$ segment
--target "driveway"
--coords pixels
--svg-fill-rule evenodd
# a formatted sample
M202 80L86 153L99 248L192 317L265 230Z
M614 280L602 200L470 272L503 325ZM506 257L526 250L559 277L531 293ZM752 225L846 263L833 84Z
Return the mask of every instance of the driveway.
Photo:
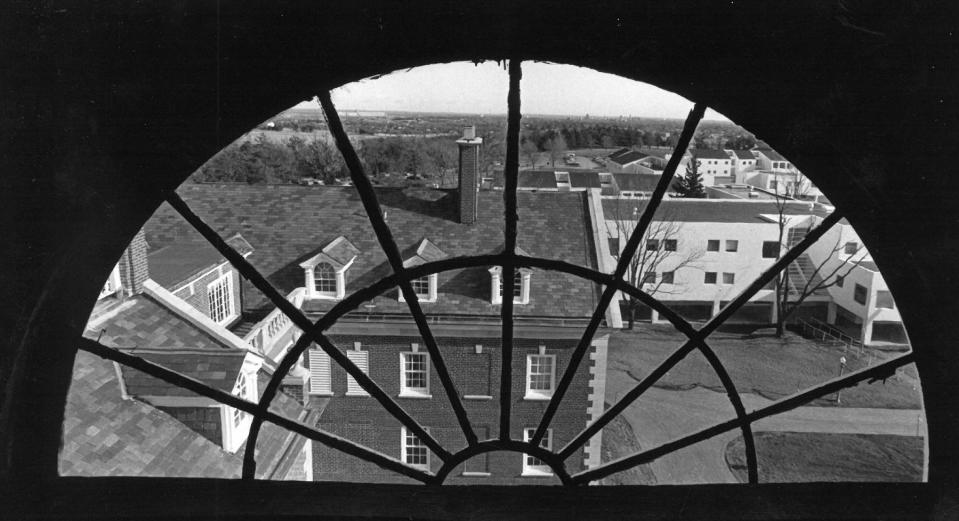
M623 411L623 416L630 424L642 448L649 449L736 416L726 395L701 388L684 391L665 390L653 387ZM925 435L925 421L920 410L812 407L802 407L760 421L753 425L754 431L785 431L870 434ZM726 464L724 455L726 444L741 433L738 429L714 437L660 458L649 464L659 484L737 483ZM610 366L608 370L606 400L612 404L638 383L624 371ZM773 402L753 394L743 394L742 398L747 412L762 407Z

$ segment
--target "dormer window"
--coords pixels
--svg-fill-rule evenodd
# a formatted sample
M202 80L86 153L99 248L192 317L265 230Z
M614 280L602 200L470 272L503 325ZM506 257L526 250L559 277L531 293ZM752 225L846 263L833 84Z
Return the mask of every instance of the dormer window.
M337 283L336 272L330 264L325 262L318 265L314 268L314 289L316 293L321 296L332 297L336 297L337 293Z
M299 265L304 269L305 279L305 286L308 298L323 299L342 299L346 291L346 274L359 254L359 250L348 240L341 235L328 243L319 253Z
M405 252L403 266L409 268L430 262L438 261L447 257L447 254L428 239L423 238L413 250ZM410 281L412 287L419 301L424 302L434 302L437 300L438 274L432 274L426 276L414 279ZM402 291L398 290L398 298L401 302L405 301Z
M514 273L513 300L514 304L528 304L530 296L530 284L531 270L524 268L517 268ZM504 286L502 278L502 269L498 266L489 269L491 276L491 284L492 304L501 304Z

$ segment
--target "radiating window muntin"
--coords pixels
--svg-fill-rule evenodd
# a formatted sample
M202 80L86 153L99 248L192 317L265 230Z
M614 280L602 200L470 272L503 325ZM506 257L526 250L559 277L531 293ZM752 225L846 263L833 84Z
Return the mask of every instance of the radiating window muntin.
M418 297L428 298L430 294L430 289L429 280L430 275L446 270L453 269L449 267L438 267L428 266L428 268L420 270L410 270L410 272L417 274L415 278L411 276L407 278L402 275L394 277L393 282L407 285ZM225 311L222 302L231 300L230 287L231 282L227 281L222 287L215 288L211 288L210 299L211 314L223 320L229 317L233 310ZM688 352L694 348L705 349L703 341L715 327L710 328L708 323L706 327L698 331L686 327L682 320L677 317L672 317L671 321L691 339L687 344L691 344L693 348L683 347L678 350ZM533 429L524 429L524 443L529 443L538 447L542 447L546 444L545 448L552 449L551 444L551 430L545 426L549 424L548 419L537 428ZM857 375L856 379L849 377L843 382L847 385L864 380L871 376L873 373L880 374L889 367L899 367L911 361L911 355L906 355L893 360L880 367L875 367L870 370ZM621 280L610 279L601 274L592 275L594 281L609 284L611 289L623 291L639 291L622 282ZM414 442L406 436L405 426L404 429L404 441L409 447L413 447L415 456L411 462L407 457L407 463L415 468L422 466L422 458L418 455L419 447L418 443L422 443L419 438L413 435ZM737 423L731 428L741 427L745 432L750 422L755 421L741 411L737 411L738 417ZM582 483L587 477L592 478L599 474L595 472L588 472L563 481L569 483ZM508 251L503 256L504 263L511 261L509 265L503 265L504 271L511 269L516 270L515 258L510 259L512 253ZM255 423L259 423L265 419L268 421L276 421L275 418L271 418L267 415L257 411L250 411L255 417ZM562 455L569 456L569 445L565 448L561 449L556 460L549 462L555 465L562 465ZM357 186L361 194L375 199L375 195L362 186ZM564 269L547 263L542 263L540 267L547 269ZM726 247L726 251L736 252L736 247L734 244L730 249L730 242L736 243L733 241L727 241ZM746 301L746 299L737 299L738 303L735 301L730 304L733 308L737 307ZM527 456L527 463L533 462L544 463L540 460L532 456ZM419 475L418 478L425 482L429 482L428 475ZM769 283L772 278L771 274L764 282L757 287L763 286ZM658 197L662 196L661 190L659 194L654 194L652 198L658 202ZM627 462L625 463L619 463L617 468L624 467L627 463L638 464L638 463ZM710 239L710 244L709 251L713 251L713 241ZM693 124L693 129L698 118L691 117ZM354 180L361 175L354 171ZM412 383L419 385L420 379L416 379ZM717 326L722 323L722 320L716 320ZM751 468L755 468L755 462L751 462ZM811 399L802 394L801 398L806 399ZM634 254L637 245L634 245L632 249ZM668 314L668 310L665 307L662 311ZM313 336L314 333L308 333L304 336ZM783 269L788 263L781 263ZM412 314L416 315L418 311L414 309ZM514 270L514 278L519 273ZM715 283L715 273L713 273L713 283ZM546 384L538 383L535 386L541 386ZM754 481L755 477L751 476L749 480ZM658 305L658 303L650 302L651 305ZM518 73L519 68L518 64L515 69ZM249 473L245 471L244 475L248 477ZM224 245L215 244L219 248ZM828 225L831 226L836 222L834 221ZM266 395L271 399L270 392ZM607 469L607 475L610 470L616 471L612 469ZM461 264L458 266L465 266L469 264ZM753 415L757 417L765 417L760 415ZM427 468L428 466L428 452L427 454ZM285 367L290 365L284 362ZM511 73L514 68L511 65ZM321 290L318 285L317 290ZM530 386L533 387L532 380ZM698 116L701 117L701 111ZM553 413L547 413L548 416ZM247 269L252 270L249 266ZM335 292L335 284L333 289ZM859 297L855 300L859 301ZM251 460L247 457L247 461ZM428 380L428 373L426 377Z

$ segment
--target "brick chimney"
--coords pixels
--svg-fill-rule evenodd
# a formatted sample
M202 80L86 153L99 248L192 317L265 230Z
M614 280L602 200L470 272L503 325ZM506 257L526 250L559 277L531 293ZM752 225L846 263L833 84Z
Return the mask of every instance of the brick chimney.
M143 282L149 278L149 272L147 260L147 244L143 230L141 228L124 251L118 263L122 288L126 295L130 295L139 294L143 289Z
M475 126L464 127L463 137L456 142L459 148L459 190L458 194L459 222L463 224L473 224L476 220L478 183L479 179L479 151L483 139L476 137Z

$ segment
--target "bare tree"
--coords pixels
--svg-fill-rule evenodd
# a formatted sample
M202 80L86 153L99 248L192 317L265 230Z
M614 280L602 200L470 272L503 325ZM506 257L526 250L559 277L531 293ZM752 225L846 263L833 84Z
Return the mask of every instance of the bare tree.
M776 324L775 333L777 337L782 337L789 319L809 297L837 284L866 259L868 253L862 245L858 244L854 252L845 252L845 246L842 242L842 235L837 233L836 240L829 253L819 263L815 263L805 254L792 263L798 273L802 273L797 283L789 274L789 267L779 272L775 280L776 302ZM791 247L788 240L789 220L787 209L792 198L786 195L777 193L774 198L777 210L778 240L779 246L777 250L776 261ZM801 261L809 264L812 268L808 275L802 272ZM837 260L840 252L851 254L844 263ZM829 267L830 261L834 261L834 266Z
M625 275L625 280L652 296L659 294L674 294L683 292L681 280L674 279L676 272L683 268L696 267L696 261L704 255L704 251L699 247L691 247L682 240L682 222L678 220L674 209L660 206L659 210L642 237L639 248L630 260ZM618 260L620 256L619 250L632 235L649 200L617 197L611 216L606 216L607 236L618 237L617 244L611 246L611 254ZM627 320L629 330L634 327L637 312L643 304L633 296L626 295Z
M556 158L563 152L567 150L567 144L561 133L557 133L554 137L550 139L547 145L550 157L550 162L551 166L555 167Z

